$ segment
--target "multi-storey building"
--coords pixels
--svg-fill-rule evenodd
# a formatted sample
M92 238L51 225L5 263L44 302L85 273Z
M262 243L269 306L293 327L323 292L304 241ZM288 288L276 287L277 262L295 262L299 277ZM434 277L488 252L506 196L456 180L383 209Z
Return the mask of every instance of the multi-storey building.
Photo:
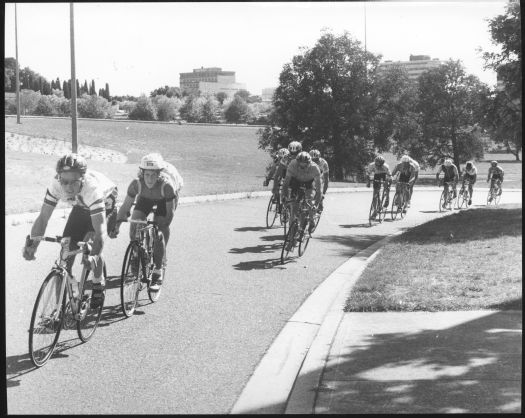
M410 55L409 61L386 61L379 64L378 68L378 72L380 75L393 66L399 66L405 69L411 82L416 82L419 76L430 69L438 67L444 63L444 61L441 61L437 58L431 59L430 56L424 55Z
M210 94L215 94L221 91L231 96L240 90L246 88L245 84L235 82L235 71L222 71L222 68L216 67L212 67L206 68L202 67L199 69L195 69L190 73L180 73L180 89L189 93L196 93L199 91L203 94L212 93Z
M261 96L262 102L271 102L276 89L277 88L272 87L270 88L263 88L262 90L262 94Z

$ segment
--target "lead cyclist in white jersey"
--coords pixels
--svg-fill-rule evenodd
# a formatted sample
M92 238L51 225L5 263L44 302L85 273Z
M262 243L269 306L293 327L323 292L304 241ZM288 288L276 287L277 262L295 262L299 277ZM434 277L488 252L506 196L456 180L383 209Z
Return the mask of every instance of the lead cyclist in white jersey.
M108 232L113 228L116 216L116 208L117 188L114 183L101 173L87 169L87 164L84 158L79 155L72 153L64 155L56 164L56 175L47 190L41 210L32 227L23 250L23 257L27 260L34 260L39 241L34 240L30 237L40 237L44 235L50 218L59 201L64 201L73 206L65 226L62 236L71 238L70 250L78 249L77 242L85 240L87 232L95 232L89 259L93 273L93 283L91 305L94 309L103 303L104 296L105 280L103 274L103 252L104 242ZM75 256L71 256L67 261L67 268L70 272Z

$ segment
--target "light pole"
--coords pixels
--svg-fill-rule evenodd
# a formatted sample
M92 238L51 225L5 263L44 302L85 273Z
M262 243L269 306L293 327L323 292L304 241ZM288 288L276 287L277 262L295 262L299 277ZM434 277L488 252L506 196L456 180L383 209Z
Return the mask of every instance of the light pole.
M70 3L70 36L71 58L71 106L72 128L72 152L77 153L78 146L77 145L77 105L76 100L77 96L76 87L75 59L74 38L74 18L73 3Z
M15 72L16 76L16 94L17 120L17 124L21 124L20 117L20 85L19 74L18 53L17 30L17 6L15 2L15 44L16 68Z

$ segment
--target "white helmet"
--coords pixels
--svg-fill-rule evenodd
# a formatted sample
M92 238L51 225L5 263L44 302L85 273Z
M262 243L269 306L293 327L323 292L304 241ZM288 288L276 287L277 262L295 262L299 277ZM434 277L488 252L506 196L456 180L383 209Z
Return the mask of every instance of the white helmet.
M289 149L290 153L298 153L302 151L302 146L300 142L296 141L292 141L288 146L288 151Z
M404 163L409 162L410 160L409 156L407 155L403 155L401 158L401 162Z
M164 168L165 167L165 163L163 157L158 153L151 153L142 157L139 167L140 169L151 170L160 170Z
M287 148L282 148L278 150L277 155L278 158L283 158L289 154L289 152Z
M445 158L444 165L447 166L451 166L452 164L452 160L448 158L446 160Z

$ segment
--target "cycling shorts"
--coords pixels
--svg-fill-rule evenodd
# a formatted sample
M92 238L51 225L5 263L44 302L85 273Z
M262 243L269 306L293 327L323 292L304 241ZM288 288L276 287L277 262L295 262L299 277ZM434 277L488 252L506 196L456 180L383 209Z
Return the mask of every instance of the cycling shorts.
M386 181L386 173L375 173L374 175L373 182L373 186L374 190L376 190L380 188L380 180ZM385 183L385 186L387 186L387 183Z
M410 179L410 173L400 173L399 180L399 182L403 182L408 183Z
M491 180L495 181L496 180L502 180L502 178L501 174L493 174L491 178Z
M305 182L301 182L299 181L294 177L292 177L290 181L291 196L292 198L299 197L300 188L304 186L306 190L310 190L313 189L313 183L314 179Z
M76 243L83 240L88 232L94 232L94 230L89 210L78 206L73 206L62 234L63 237L71 237L70 250L77 249L78 247ZM112 231L116 223L117 212L116 207L116 200L115 196L110 196L106 201L106 211L105 209L107 228L107 232Z
M139 211L143 213L147 216L152 212L154 204L158 206L157 207L155 214L163 217L167 215L166 199L162 199L158 200L149 199L139 196L135 205L135 210ZM178 195L179 194L175 193L174 202L175 207L177 207L178 201Z
M445 176L443 180L444 183L453 183L454 181L454 177L449 177Z

